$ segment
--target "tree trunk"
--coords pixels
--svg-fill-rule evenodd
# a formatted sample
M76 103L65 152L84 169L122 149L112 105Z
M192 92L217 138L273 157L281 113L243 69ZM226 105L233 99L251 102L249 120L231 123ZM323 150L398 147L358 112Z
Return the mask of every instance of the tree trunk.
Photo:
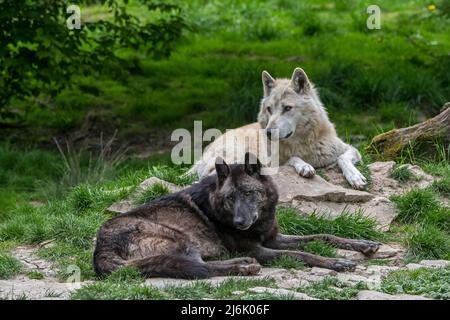
M407 128L394 129L385 133L375 136L370 144L365 150L369 153L375 155L379 158L385 160L392 160L400 156L410 155L419 156L428 156L435 157L443 147L449 152L450 132L450 102L447 102L442 109L440 114L423 122Z

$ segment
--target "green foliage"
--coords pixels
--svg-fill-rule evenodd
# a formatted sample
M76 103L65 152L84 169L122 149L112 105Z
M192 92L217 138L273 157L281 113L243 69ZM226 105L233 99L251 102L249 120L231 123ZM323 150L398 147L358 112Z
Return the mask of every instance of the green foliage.
M412 172L408 167L407 165L396 165L393 169L390 174L390 177L402 183L419 179Z
M448 231L446 232L432 225L424 224L415 227L414 229L407 234L406 242L408 247L407 258L412 260L431 259L445 259L450 260L450 237Z
M336 278L332 277L327 277L322 280L303 287L298 287L296 291L302 292L308 295L319 299L340 300L346 300L351 299L355 297L359 291L368 289L366 283L360 282L354 285L349 285L345 283L340 281Z
M414 223L418 222L436 225L447 230L450 225L450 211L448 208L441 206L431 191L415 189L402 196L395 196L391 198L395 203L399 211L396 217L396 221L403 223Z
M439 268L433 269L422 268L414 270L403 270L390 273L382 280L381 286L381 290L390 294L402 294L423 295L435 299L442 299L446 300L450 299L450 268Z
M17 274L21 272L22 268L21 264L17 259L10 255L6 253L0 252L0 279L7 279L11 278Z
M83 19L81 29L69 29L66 23L68 3L62 0L46 0L32 1L21 0L17 1L0 1L0 23L2 27L2 36L0 42L0 61L2 68L0 75L0 88L2 92L0 99L0 119L13 116L7 104L14 98L40 97L44 92L53 95L70 84L71 76L75 74L87 74L101 70L102 66L113 60L117 62L121 60L115 51L120 48L144 49L159 56L166 55L171 51L173 43L180 35L185 26L178 6L144 0L139 2L148 13L158 13L158 20L143 22L140 17L129 13L126 4L115 0L102 0L98 2L110 10L108 18L95 21L87 21Z
M306 267L305 263L296 258L289 256L282 256L265 264L268 267L275 267L287 269L302 269Z
M72 299L91 300L99 300L146 299L202 299L206 298L217 299L238 299L241 297L232 294L236 291L244 291L249 288L259 286L274 287L274 279L229 279L216 285L203 281L196 281L186 285L180 286L169 285L160 289L143 285L142 280L132 272L129 279L130 271L126 271L126 276L123 276L123 271L118 271L109 276L106 280L87 285L75 291L71 296ZM117 272L122 274L117 276Z
M441 179L433 182L432 186L432 190L437 193L447 198L450 198L450 175L445 177L444 177Z
M376 229L376 223L373 219L363 215L361 212L350 213L344 212L336 218L332 219L327 218L325 214L314 213L309 215L302 215L295 210L290 208L279 208L277 212L277 218L281 232L288 234L303 235L307 235L321 233L326 233L348 238L375 239L383 239L383 234Z
M36 270L32 270L34 271L31 271L26 274L29 279L31 279L40 280L44 278L44 275L40 272Z
M327 257L336 257L337 253L337 251L335 247L328 243L322 240L317 240L309 242L303 247L304 251L315 254Z
M170 193L169 189L164 185L160 183L156 183L149 188L143 191L135 201L136 204L143 204L148 203L152 201L157 198L167 194Z

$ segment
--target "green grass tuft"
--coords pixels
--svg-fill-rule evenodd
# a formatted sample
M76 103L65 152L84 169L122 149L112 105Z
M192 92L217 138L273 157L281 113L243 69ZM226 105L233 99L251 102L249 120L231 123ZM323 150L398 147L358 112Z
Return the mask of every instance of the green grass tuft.
M170 193L170 190L164 185L160 183L156 183L149 188L145 190L141 193L139 195L135 201L135 203L140 205L148 203L152 201L157 198Z
M446 177L445 177L440 180L434 181L431 187L433 191L447 198L450 198L450 175Z
M420 179L418 177L414 175L407 165L396 165L393 169L390 174L390 177L402 183L416 180Z
M391 294L400 294L423 295L430 298L449 300L450 298L450 268L439 268L435 269L421 268L414 270L403 270L390 273L382 280L381 287L381 291Z
M411 232L407 234L406 242L408 247L407 258L412 260L431 259L445 259L450 260L450 239L449 234L432 225L425 224L417 226Z
M308 235L322 233L327 233L342 237L360 239L368 239L373 240L384 238L384 234L376 229L377 225L375 220L364 215L360 212L351 213L345 212L333 219L328 218L323 214L315 213L308 215L303 215L291 208L279 208L277 211L277 219L282 233L296 235Z
M304 293L308 295L319 299L338 300L346 300L351 299L355 297L359 291L367 289L367 284L360 282L354 285L349 285L345 283L340 281L336 278L332 277L327 277L320 281L316 282L309 285L296 288L296 291Z
M20 262L15 258L9 254L0 252L0 279L9 279L20 273L22 270L22 266Z
M322 240L316 240L308 243L303 247L303 251L327 257L336 257L337 255L337 249L332 245Z
M306 267L305 263L301 261L300 260L290 256L283 256L279 258L278 258L267 263L265 266L270 267L274 267L288 269L302 269Z
M441 228L447 229L450 225L450 210L447 208L442 206L436 198L432 191L428 190L423 190L415 189L402 196L393 196L392 199L395 203L399 211L396 217L396 221L403 223L425 223L435 225Z
M40 272L36 270L32 270L34 271L31 271L26 274L29 279L31 279L40 280L44 278L44 275Z

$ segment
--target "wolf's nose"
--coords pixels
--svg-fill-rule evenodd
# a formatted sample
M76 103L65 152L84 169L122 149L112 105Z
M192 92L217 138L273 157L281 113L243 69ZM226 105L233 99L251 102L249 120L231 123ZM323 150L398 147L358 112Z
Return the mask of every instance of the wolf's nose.
M274 129L271 128L267 128L266 130L266 134L269 139L271 139L272 134L272 130Z
M235 217L233 223L236 225L234 226L241 227L245 225L245 219L244 219L240 217Z

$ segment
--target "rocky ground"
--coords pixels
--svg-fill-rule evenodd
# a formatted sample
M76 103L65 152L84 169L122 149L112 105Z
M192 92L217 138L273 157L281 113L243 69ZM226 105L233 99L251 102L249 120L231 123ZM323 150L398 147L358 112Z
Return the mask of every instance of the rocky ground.
M389 176L395 162L376 162L368 165L371 175L371 185L370 192L350 189L336 168L328 168L312 179L299 178L291 167L282 167L274 179L279 189L281 205L295 207L306 214L318 210L333 217L339 215L343 210L352 211L361 209L376 220L380 230L387 231L396 214L395 207L388 197L392 195L405 193L412 188L426 188L436 179L425 173L417 165L408 167L418 178L402 184ZM314 299L306 294L295 291L293 289L323 280L328 277L336 278L343 283L354 285L361 282L366 284L368 289L360 291L356 298L362 300L428 299L421 296L399 295L390 295L379 291L382 278L392 271L422 268L450 267L450 261L440 260L424 260L417 263L404 264L403 259L405 251L399 244L383 244L378 252L369 259L360 253L338 249L338 255L359 263L356 271L339 273L331 270L319 268L305 268L300 270L275 268L263 268L259 275L251 278L273 278L278 288L255 287L247 290L252 293L268 293L273 295L290 296L295 299ZM68 299L72 291L84 285L92 283L92 281L87 281L80 284L62 283L56 277L57 271L50 262L37 258L35 254L38 247L17 247L12 253L24 265L25 273L10 280L0 280L0 297L6 299ZM162 183L171 191L177 191L179 187L153 177L143 182L131 198L114 204L108 210L112 212L124 212L133 207L136 196L156 183ZM183 286L192 282L187 280L153 278L146 280L145 285L161 288L168 285ZM32 279L25 275L33 271L37 271L43 275L42 279ZM216 284L220 283L230 277L216 277L206 281ZM378 264L370 264L375 258Z

